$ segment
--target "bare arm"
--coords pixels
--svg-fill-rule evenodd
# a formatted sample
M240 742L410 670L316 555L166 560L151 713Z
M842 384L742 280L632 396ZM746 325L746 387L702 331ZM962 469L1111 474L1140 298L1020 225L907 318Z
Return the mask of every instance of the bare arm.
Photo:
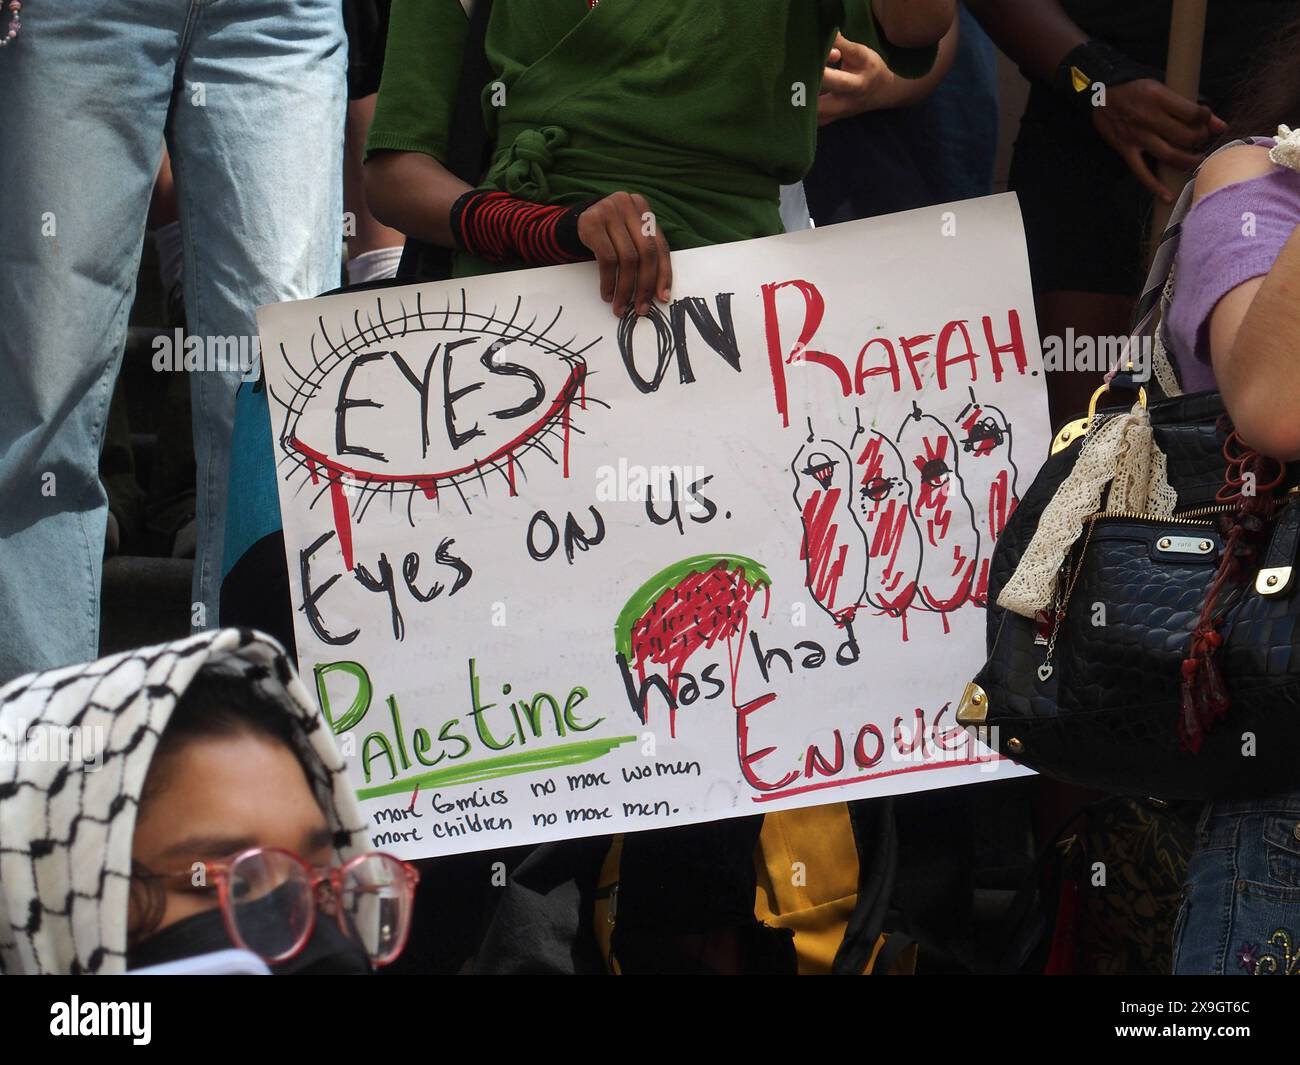
M966 0L966 5L997 45L1015 62L1045 81L1050 81L1062 61L1074 48L1088 40L1087 36L1072 20L1056 0Z
M446 247L454 246L450 225L450 214L453 203L471 187L456 177L434 158L421 152L401 151L374 152L365 165L365 191L371 211L380 222L416 239Z
M821 125L868 111L907 107L921 102L937 88L952 67L958 45L959 23L955 21L940 43L935 62L929 73L919 78L905 78L891 72L879 54L867 46L851 41L840 34L827 62L838 63L838 68L826 67L818 103L818 120Z
M1290 238L1268 275L1239 284L1218 302L1210 319L1210 354L1214 372L1228 410L1243 439L1262 453L1287 461L1300 459L1300 310L1300 228ZM1265 174L1275 168L1263 147L1241 147L1220 153L1204 165L1197 179L1194 195L1197 200L1218 188Z
M942 82L952 68L958 48L960 35L959 22L954 18L949 30L940 40L934 65L929 73L918 79L903 78L890 71L887 82L880 89L879 100L872 109L888 109L912 106L928 98Z
M902 48L923 48L934 44L941 39L953 23L956 15L955 0L873 0L873 9L881 29L890 42Z
M1168 203L1173 201L1173 193L1158 180L1148 163L1148 156L1179 170L1193 169L1199 161L1201 149L1212 135L1223 132L1227 125L1207 107L1185 99L1154 78L1141 78L1108 86L1101 105L1091 108L1091 121L1098 134L1122 158L1145 188ZM1043 81L1051 84L1062 61L1088 38L1056 0L967 0L967 6L1006 55Z

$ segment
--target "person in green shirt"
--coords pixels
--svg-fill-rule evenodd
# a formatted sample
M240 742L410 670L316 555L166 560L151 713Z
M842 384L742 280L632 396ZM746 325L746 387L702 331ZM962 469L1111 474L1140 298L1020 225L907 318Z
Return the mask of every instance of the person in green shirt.
M811 166L816 148L818 87L837 29L880 52L895 72L914 77L926 73L954 16L954 0L602 0L497 0L487 25L485 51L496 80L483 88L483 114L493 152L481 187L526 202L571 209L559 227L577 230L559 256L485 254L480 234L457 232L453 207L470 189L443 166L469 22L459 0L399 0L394 4L382 83L367 146L366 189L375 216L412 237L458 249L456 276L498 269L595 257L599 262L602 295L620 317L630 301L643 313L651 297L665 298L671 274L666 252L780 233L779 187L799 181Z
M470 23L460 0L394 0L382 81L367 144L366 191L374 216L412 238L454 249L453 276L596 259L601 295L618 317L671 298L670 251L781 233L779 187L799 181L811 166L816 148L818 94L826 60L838 32L879 52L896 73L916 78L927 72L956 14L951 0L494 0L483 43L492 77L481 93L491 160L477 188L448 170L449 143ZM830 956L815 957L775 914L774 928L755 919L756 878L770 830L785 814L635 834L618 840L581 840L538 847L520 864L479 954L479 971L573 971L589 921L594 888L620 879L619 935L597 953L616 971L819 971L831 968ZM821 823L803 817L779 834L785 840L824 822L841 834L849 885L824 907L828 921L850 925L860 848L854 822L841 804ZM449 926L474 920L462 886L445 883ZM821 943L848 939L834 926ZM855 970L862 971L874 944L867 943Z

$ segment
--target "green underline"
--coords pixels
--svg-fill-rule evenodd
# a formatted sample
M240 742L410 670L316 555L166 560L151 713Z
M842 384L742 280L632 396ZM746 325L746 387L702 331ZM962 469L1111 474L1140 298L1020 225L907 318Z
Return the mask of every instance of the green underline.
M445 786L456 784L474 783L520 773L550 769L587 762L608 753L617 747L636 740L636 735L590 740L515 753L481 761L434 770L412 777L405 777L386 784L358 789L357 796L360 801L410 791L416 787Z

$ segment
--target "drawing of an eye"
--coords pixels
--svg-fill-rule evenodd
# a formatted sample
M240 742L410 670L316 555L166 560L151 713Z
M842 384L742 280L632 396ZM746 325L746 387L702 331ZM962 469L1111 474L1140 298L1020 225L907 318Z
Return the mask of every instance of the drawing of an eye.
M440 508L445 495L471 512L471 501L498 485L514 496L536 458L553 465L567 478L575 416L600 402L588 395L585 354L601 337L576 348L576 338L553 339L564 308L548 309L549 322L538 329L539 315L525 315L520 297L508 318L469 310L463 289L459 305L428 310L419 290L412 310L402 298L378 295L371 310L355 309L350 324L330 326L319 316L306 351L279 350L287 368L280 382L267 381L268 393L283 413L278 441L289 476L317 488L312 507L328 492L346 565L351 569L351 522L361 522L375 499L385 496L390 510L404 500L407 520L414 527L412 508L417 493Z
M951 471L947 463L942 458L933 458L924 462L920 470L920 475L923 482L929 486L937 488L942 487L945 479Z
M861 491L863 497L875 502L879 502L888 496L896 482L894 478L890 478L877 475L869 478L864 482Z
M832 481L837 462L823 453L818 452L810 455L804 468L801 472L806 475L813 477L824 489L829 487Z

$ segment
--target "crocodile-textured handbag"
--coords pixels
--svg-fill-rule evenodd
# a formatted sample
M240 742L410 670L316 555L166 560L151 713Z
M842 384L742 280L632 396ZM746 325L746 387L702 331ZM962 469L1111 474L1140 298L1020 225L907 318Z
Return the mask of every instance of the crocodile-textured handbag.
M1114 485L1069 546L1051 584L1051 598L1035 617L995 605L1029 550L1044 512L1072 473L1088 439L1116 418L1130 416L1126 408L1096 411L1101 395L1137 386L1125 373L1095 393L1089 415L1058 432L1049 458L1012 516L994 552L989 576L988 660L962 697L956 718L1002 754L1059 780L1119 794L1169 799L1270 794L1300 786L1300 586L1294 574L1300 542L1300 503L1294 470L1250 451L1235 434L1217 391L1181 396L1156 321L1171 297L1170 278L1181 220L1190 202L1190 183L1173 216L1139 308L1140 329L1156 338L1150 403L1142 390L1132 420L1148 427L1178 501L1172 510L1113 508Z

